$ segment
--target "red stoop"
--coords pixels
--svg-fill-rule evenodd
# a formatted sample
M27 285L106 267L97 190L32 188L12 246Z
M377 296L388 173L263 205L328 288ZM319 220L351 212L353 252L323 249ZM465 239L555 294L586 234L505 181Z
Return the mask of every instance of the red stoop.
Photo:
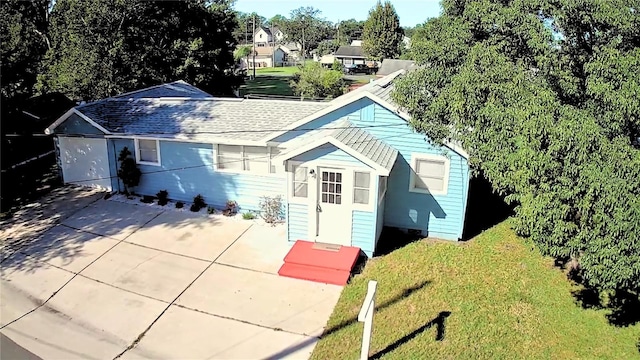
M352 270L356 263L360 254L360 249L356 247L342 246L335 246L335 249L326 250L312 242L306 241L298 240L293 246L285 257L283 265L278 272L279 275L288 277L338 285L346 285Z

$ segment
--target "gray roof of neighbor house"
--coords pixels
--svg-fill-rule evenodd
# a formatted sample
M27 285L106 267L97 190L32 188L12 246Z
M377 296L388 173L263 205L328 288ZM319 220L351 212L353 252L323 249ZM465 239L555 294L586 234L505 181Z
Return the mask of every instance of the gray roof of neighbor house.
M395 72L399 70L411 70L417 68L417 66L414 61L410 60L390 59L383 59L382 63L376 75L383 76L388 75Z
M238 140L258 141L283 128L328 106L328 103L281 100L240 99L230 98L216 98L185 83L179 82L164 85L89 103L76 107L75 109L112 133L138 135L156 135L160 137L184 137L196 140L219 139L224 138Z
M361 46L351 46L343 45L345 46L341 46L335 51L334 55L337 57L351 57L364 58L366 57Z

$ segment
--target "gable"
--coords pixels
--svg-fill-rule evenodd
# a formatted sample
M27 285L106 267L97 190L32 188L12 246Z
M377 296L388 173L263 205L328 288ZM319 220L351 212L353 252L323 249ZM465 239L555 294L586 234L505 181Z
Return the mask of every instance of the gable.
M68 118L61 123L54 129L54 133L57 134L82 135L80 134L95 135L104 135L104 132L103 132L88 122L76 113L72 113Z

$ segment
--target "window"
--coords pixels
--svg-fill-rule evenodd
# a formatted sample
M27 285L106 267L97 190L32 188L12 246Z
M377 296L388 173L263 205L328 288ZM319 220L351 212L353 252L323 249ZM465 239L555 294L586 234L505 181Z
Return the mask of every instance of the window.
M382 200L387 189L387 185L388 177L384 176L380 176L379 178L379 182L378 189L379 190L378 195L379 200Z
M218 145L217 150L217 169L233 171L246 171L256 173L276 173L277 169L272 159L279 154L279 150L274 148L250 146L230 145Z
M354 196L353 200L354 204L369 204L370 180L370 174L365 172L354 172Z
M341 204L342 194L342 173L338 172L330 171L322 171L321 186L321 199L322 203L337 204L337 205Z
M296 165L292 165L293 181L293 197L303 198L307 198L308 194L308 182L307 167Z
M136 139L135 142L137 162L141 164L152 165L160 165L160 161L159 144L158 140Z
M412 155L412 167L413 171L411 175L410 186L410 191L419 193L442 194L446 194L447 190L449 161L446 157L430 155L421 155Z

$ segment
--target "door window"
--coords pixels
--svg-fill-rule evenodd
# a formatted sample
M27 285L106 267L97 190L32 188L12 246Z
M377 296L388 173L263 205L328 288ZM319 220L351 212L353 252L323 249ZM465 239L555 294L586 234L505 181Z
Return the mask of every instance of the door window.
M342 173L338 172L328 171L322 171L321 180L321 202L331 204L341 204L342 196Z

